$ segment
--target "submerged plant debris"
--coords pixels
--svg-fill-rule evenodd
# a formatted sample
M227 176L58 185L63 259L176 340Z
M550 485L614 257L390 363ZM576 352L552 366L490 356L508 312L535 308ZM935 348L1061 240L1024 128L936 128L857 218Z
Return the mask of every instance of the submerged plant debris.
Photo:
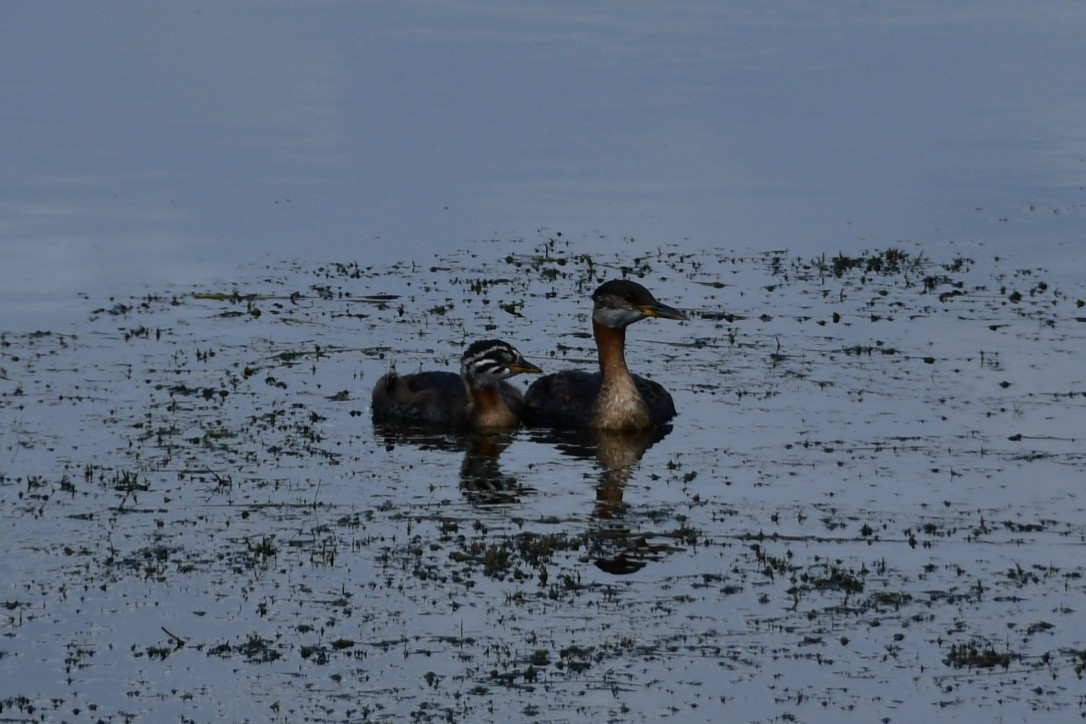
M913 248L799 259L786 251L749 255L631 247L631 254L590 254L558 235L541 243L480 244L429 263L371 267L352 261L264 269L223 288L153 290L138 298L87 300L84 312L54 329L0 332L0 493L5 534L0 649L0 715L10 721L97 720L367 721L606 720L909 721L928 716L1020 720L1051 712L1067 719L1085 716L1086 583L1084 575L1086 431L1086 289L1070 286L1056 273L979 258L933 259ZM533 430L461 436L372 428L368 390L386 370L454 369L465 345L499 335L549 371L595 365L587 296L603 279L633 277L692 318L681 324L638 323L627 333L630 366L671 388L680 412L671 430L643 437L560 435Z

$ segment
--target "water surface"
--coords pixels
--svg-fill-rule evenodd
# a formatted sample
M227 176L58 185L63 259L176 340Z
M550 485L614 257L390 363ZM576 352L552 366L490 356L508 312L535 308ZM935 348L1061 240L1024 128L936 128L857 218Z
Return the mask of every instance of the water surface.
M832 250L855 251L908 239L929 246L977 238L1005 252L1060 258L1082 232L1083 164L1082 9L1068 3L932 3L827 9L792 3L601 4L552 2L525 8L496 3L322 5L287 2L201 6L58 3L5 5L0 38L2 244L6 320L27 314L27 299L163 282L228 281L239 265L296 258L390 262L424 258L481 240L534 239L541 228L611 250L633 237L649 247L679 241L690 248Z
M0 16L0 514L7 530L0 653L0 709L17 720L165 718L308 721L432 719L911 721L930 716L982 721L1081 717L1082 610L1084 341L1082 9L1065 3L880 4L831 10L799 4L548 3L524 8L495 3L278 4L5 4ZM454 369L463 347L479 337L504 336L548 371L594 365L586 296L604 278L635 277L692 320L641 322L629 331L631 366L671 388L681 415L657 439L573 439L524 430L490 439L373 430L367 392L385 370Z

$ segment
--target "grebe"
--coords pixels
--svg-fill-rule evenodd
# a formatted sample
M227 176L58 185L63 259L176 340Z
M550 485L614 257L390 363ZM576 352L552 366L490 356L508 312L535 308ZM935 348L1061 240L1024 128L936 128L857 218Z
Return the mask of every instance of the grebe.
M648 317L681 320L689 319L683 312L660 302L642 285L627 280L612 280L601 285L593 294L593 331L599 358L600 372L565 371L544 376L530 385L525 397L525 420L532 425L565 428L589 428L615 430L646 430L670 421L676 413L671 395L660 384L630 373L624 357L625 330L628 325Z
M487 340L474 343L463 353L460 376L450 372L431 371L405 375L390 372L379 379L372 393L372 417L376 424L396 424L448 429L483 428L510 428L518 425L523 407L523 396L519 389L504 381L515 374L543 372L540 368L526 360L516 348L500 340Z

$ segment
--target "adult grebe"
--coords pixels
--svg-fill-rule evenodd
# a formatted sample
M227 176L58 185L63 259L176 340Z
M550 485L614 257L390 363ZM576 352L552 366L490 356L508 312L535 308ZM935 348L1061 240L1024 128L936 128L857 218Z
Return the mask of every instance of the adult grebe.
M628 325L648 317L682 320L689 319L683 312L660 302L642 285L627 280L612 280L601 285L593 294L593 331L599 358L600 372L565 371L544 376L530 385L525 397L525 421L532 425L563 428L589 428L619 430L645 430L670 421L676 413L671 395L660 384L630 373L624 357L625 330Z
M391 372L381 377L373 389L371 406L373 421L378 424L393 424L451 429L486 428L510 428L518 425L523 407L523 394L505 380L514 375L524 373L541 373L541 369L527 361L516 348L500 340L486 340L473 343L463 354L460 375L449 372L432 371L403 375Z

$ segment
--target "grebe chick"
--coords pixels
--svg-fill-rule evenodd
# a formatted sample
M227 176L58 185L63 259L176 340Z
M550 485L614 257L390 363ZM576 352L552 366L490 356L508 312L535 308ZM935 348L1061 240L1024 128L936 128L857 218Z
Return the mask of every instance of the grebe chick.
M628 325L648 317L681 320L689 319L683 312L660 302L642 285L626 280L614 280L602 284L593 294L593 331L599 358L600 372L565 371L544 376L530 385L525 397L525 420L532 425L571 429L586 428L617 430L646 430L665 423L677 414L671 395L660 384L630 373L624 357L625 330Z
M523 373L540 373L542 369L527 361L519 351L508 343L497 340L485 340L473 343L463 354L460 376L451 372L431 371L405 375L390 372L379 379L373 390L371 402L373 421L378 424L395 424L446 429L511 428L519 423L523 405L523 394L505 379Z

